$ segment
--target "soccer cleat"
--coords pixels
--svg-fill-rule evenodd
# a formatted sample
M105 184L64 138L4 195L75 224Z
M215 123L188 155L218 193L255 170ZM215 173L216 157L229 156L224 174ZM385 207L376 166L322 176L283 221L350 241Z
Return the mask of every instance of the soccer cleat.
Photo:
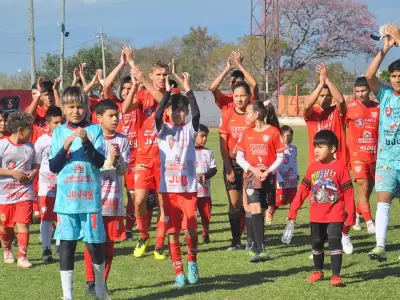
M359 215L357 215L355 223L356 224L351 227L356 231L360 231L362 229L360 225L360 219Z
M382 261L386 261L387 260L387 256L385 250L379 247L375 247L372 251L368 253L369 258L372 260L376 260L380 262Z
M212 242L211 241L210 238L208 234L207 233L204 237L203 235L203 242L204 244L208 244Z
M262 261L270 260L271 258L270 254L264 249L260 254L259 252L259 255L262 259Z
M43 252L42 256L44 264L45 263L49 263L53 261L52 252L50 249L46 248Z
M133 233L130 231L125 231L126 235L126 241L133 241L134 240L133 237Z
M342 241L341 239L343 250L343 252L346 254L352 254L353 252L353 246L352 242L350 238L350 235L342 235Z
M241 245L239 244L240 245L236 244L231 244L227 249L227 251L232 251L241 250Z
M32 267L32 265L26 257L22 257L18 258L17 266L18 265L20 267L24 268L28 268Z
M188 277L187 277L189 284L197 284L199 280L199 272L197 262L189 262L188 265Z
M373 221L372 220L369 222L367 222L367 228L368 234L371 234L372 235L376 233L376 229Z
M177 275L175 280L174 287L178 289L180 289L186 286L186 284L187 280L184 274L179 274L181 275Z
M160 249L155 249L154 252L154 258L157 260L163 260L167 257L166 256L164 253L163 249L159 248Z
M147 247L149 244L149 238L143 239L145 238L140 238L138 244L137 244L135 249L134 250L134 257L139 258L143 257L145 254Z
M319 281L324 279L324 273L321 271L314 271L310 277L308 277L306 281L309 283L311 283Z
M58 259L60 259L60 246L58 245L56 245L55 257Z
M96 295L95 288L95 283L93 282L86 282L86 286L85 295L89 297L97 296Z
M13 256L13 252L10 250L4 250L4 263L11 264L15 262L15 260Z
M341 276L339 275L333 275L331 278L331 283L333 287L344 287L345 285L342 281Z

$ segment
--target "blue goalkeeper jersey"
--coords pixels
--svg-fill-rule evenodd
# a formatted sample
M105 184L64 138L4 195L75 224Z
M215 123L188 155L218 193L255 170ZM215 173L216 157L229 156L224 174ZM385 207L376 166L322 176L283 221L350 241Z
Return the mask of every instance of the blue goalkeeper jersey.
M400 94L395 91L391 87L381 84L380 89L376 96L380 104L379 138L377 157L379 161L392 161L400 167L400 133L399 129L400 119Z
M73 142L67 154L67 160L61 171L57 174L57 189L55 206L54 211L58 213L69 214L101 212L102 208L101 193L101 182L99 169L95 167L89 159L88 155L84 151L81 138L77 137ZM52 159L61 149L64 145L66 139L73 134L76 128L71 128L66 124L56 128L53 133L53 137L51 142L50 159ZM84 128L87 132L88 138L98 152L104 155L105 146L103 133L99 125L90 124Z

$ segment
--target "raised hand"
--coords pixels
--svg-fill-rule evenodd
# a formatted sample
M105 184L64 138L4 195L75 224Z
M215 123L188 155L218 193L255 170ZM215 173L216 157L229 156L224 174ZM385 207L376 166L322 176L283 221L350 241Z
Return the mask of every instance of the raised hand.
M183 87L185 91L185 92L189 92L191 90L190 83L190 78L191 78L189 73L186 72L182 73L182 75L184 80Z
M79 77L78 68L75 68L73 72L73 80L76 81L81 77Z
M85 71L86 63L82 63L80 64L79 65L79 73L81 78L85 76Z
M400 29L396 26L398 25L393 24L389 24L386 28L386 33L396 42L395 45L398 46L399 46L400 42Z
M37 85L37 90L40 94L44 89L44 85L43 87L44 80L44 76L43 78L42 76L38 78Z
M166 80L166 91L169 91L167 92L171 91L171 86L169 81L170 77L171 76L167 75Z
M144 74L136 64L132 69L132 73L134 77L139 83L143 83L146 79L145 75Z
M127 59L126 55L124 51L124 48L121 52L120 59L120 64L122 65L126 65L127 61Z
M122 50L125 54L125 55L127 62L130 62L134 60L134 55L132 51L131 46L126 45L124 46L123 46Z
M58 77L54 79L53 84L53 90L59 90L59 86L61 81L61 77Z
M233 51L231 54L230 58L233 60L236 65L236 66L240 66L242 63L243 62L243 58L242 58L240 50L236 50L238 51Z
M315 69L316 73L318 73L320 78L320 83L324 84L328 78L328 72L327 67L323 64L318 64Z
M231 55L230 55L227 60L226 67L227 70L229 70L233 69L234 66L231 61L232 59Z

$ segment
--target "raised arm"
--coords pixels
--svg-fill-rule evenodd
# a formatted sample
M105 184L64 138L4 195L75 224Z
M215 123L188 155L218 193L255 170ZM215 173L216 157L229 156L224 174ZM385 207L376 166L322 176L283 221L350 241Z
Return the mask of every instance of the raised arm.
M77 85L79 78L78 68L75 68L73 72L73 80L71 84L71 86L77 86Z
M96 73L93 78L83 89L85 92L89 94L94 88L94 87L100 83L100 72L102 75L102 70L100 69L95 71L97 72Z
M120 60L119 64L115 67L113 71L107 76L104 82L103 88L104 90L104 96L106 99L110 99L115 97L115 95L112 88L113 84L116 79L118 75L123 69L127 62L126 56L124 52L125 51L121 51Z
M318 98L322 90L325 83L321 76L320 77L320 82L319 84L314 90L308 98L304 104L304 115L305 117L309 117L311 115L312 111L312 109Z
M79 70L80 78L82 82L82 88L84 89L87 85L88 84L85 77L85 69L86 63L81 63L79 66Z
M58 76L55 80L54 78L53 90L54 94L55 104L56 106L61 107L61 100L60 96L59 87L61 80L60 76L59 78Z
M345 115L346 111L346 103L344 98L342 94L332 81L330 80L328 76L328 72L327 67L323 64L321 64L316 66L316 71L323 79L325 83L328 87L332 95L336 102L336 107L338 108L342 115Z
M258 98L259 100L259 91L257 83L255 78L251 74L244 66L242 62L243 62L243 58L241 56L240 50L236 51L232 51L231 58L234 60L237 67L244 75L246 81L249 85L251 88L251 93L253 98L257 100Z
M214 96L216 104L217 102L217 106L220 101L221 91L220 93L219 87L224 79L228 74L233 67L230 61L231 57L229 57L225 68L223 72L214 80L210 86L210 90Z
M32 101L30 105L25 109L25 112L33 116L37 115L36 114L36 110L39 104L40 96L40 94L43 90L43 85L44 79L43 77L39 77L37 83L37 93L33 95L32 96Z
M186 72L182 74L184 79L184 83L183 86L186 93L187 98L189 102L192 118L192 125L195 132L198 132L200 123L200 110L193 92L191 89L190 84L190 74Z
M380 91L381 83L376 75L377 72L384 58L391 48L395 45L396 41L392 36L393 35L389 35L384 38L384 45L382 51L381 49L368 67L365 76L372 91L376 94ZM391 27L393 25L389 25L388 30L394 34L395 34L396 38L400 40L400 36L398 38L394 31ZM396 28L398 30L396 26L394 25Z
M155 121L156 125L157 133L160 133L162 129L163 123L164 123L163 118L164 111L166 107L171 94L171 92L170 91L166 91L163 95L163 97L157 109L155 117Z
M175 63L175 59L173 58L170 65L171 65L172 69L172 74L177 81L178 83L181 87L184 86L184 78L179 75L176 71Z

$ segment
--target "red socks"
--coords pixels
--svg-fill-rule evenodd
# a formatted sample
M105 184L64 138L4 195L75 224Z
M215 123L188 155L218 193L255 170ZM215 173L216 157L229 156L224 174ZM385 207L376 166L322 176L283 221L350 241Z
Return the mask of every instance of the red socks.
M367 204L361 205L358 206L358 209L361 213L366 223L367 222L371 220L372 220L371 212L370 211L370 206L368 202Z
M29 241L29 232L18 232L17 239L18 237L18 249L19 247L18 254L18 258L25 257L26 257L27 253L27 249Z
M140 237L144 239L145 239L149 238L148 225L148 215L144 216L137 216L136 218L137 224L137 228L140 234Z
M162 249L164 244L164 241L166 233L167 227L167 223L164 221L158 221L157 226L156 238L156 242L155 249Z
M350 230L350 226L346 225L344 225L342 230L342 234L347 235L348 235Z
M182 261L181 251L180 244L179 242L170 242L169 244L171 259L173 263L173 265L174 271L177 276L184 273Z
M10 251L12 247L12 245L11 245L14 234L14 231L7 233L3 231L1 231L1 241L3 249L7 251Z
M197 200L197 204L200 216L201 216L202 228L202 235L204 236L208 234L209 230L209 226L211 218L211 198L209 197L199 197Z
M198 237L196 232L196 236L192 238L188 235L190 234L185 234L185 236L187 247L188 262L197 262L197 257Z

